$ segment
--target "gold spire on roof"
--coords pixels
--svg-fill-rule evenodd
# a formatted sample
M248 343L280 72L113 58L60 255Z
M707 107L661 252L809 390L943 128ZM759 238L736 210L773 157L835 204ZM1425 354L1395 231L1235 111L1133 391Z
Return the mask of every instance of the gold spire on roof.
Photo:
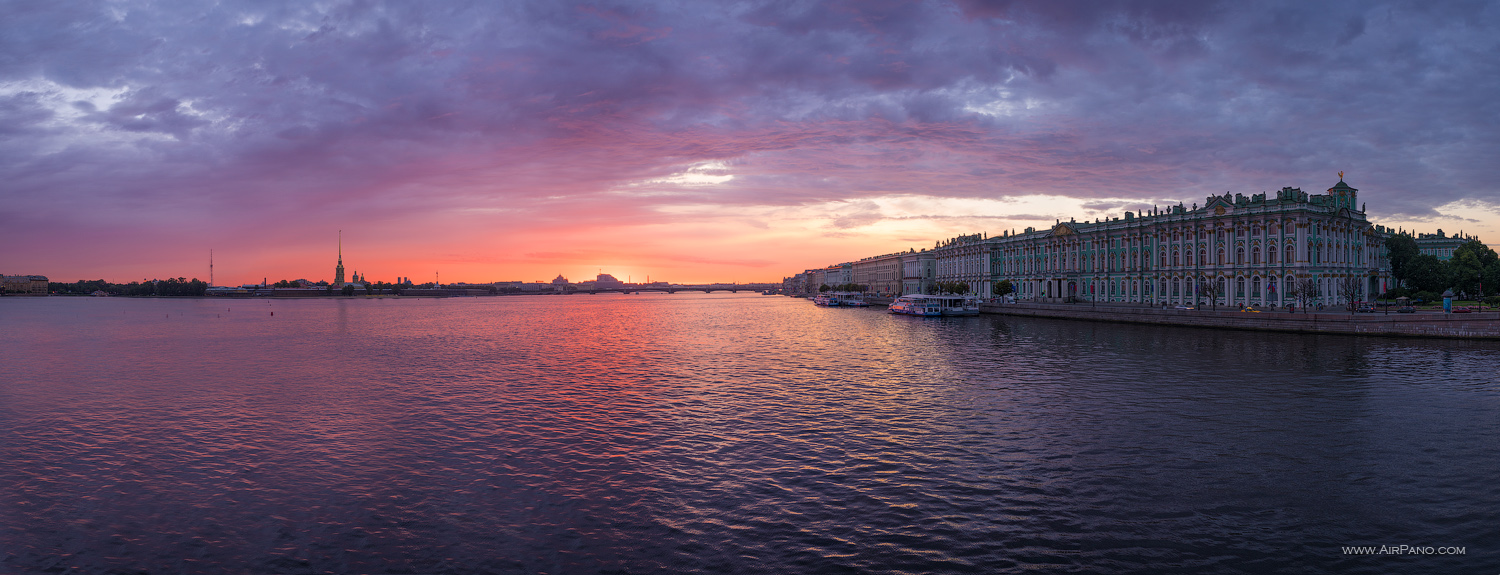
M1339 175L1340 181L1342 181L1344 176L1344 172L1343 171L1339 171Z

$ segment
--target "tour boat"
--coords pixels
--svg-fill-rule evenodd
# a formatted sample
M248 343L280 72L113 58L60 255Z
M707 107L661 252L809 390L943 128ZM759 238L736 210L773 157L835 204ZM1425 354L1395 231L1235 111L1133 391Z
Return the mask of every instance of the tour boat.
M864 294L856 292L839 292L834 295L839 298L840 305L848 307L868 307L869 303L864 300Z
M911 294L900 297L887 308L890 313L928 317L943 316L962 316L977 315L979 311L979 303L977 298L960 296L946 296L915 294Z

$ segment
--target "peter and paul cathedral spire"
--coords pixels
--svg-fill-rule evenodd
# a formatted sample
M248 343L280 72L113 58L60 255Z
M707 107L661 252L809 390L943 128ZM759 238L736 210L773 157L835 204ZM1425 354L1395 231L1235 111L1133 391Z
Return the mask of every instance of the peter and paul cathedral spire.
M334 287L341 287L344 283L344 266L342 262L341 245L341 230L339 230L338 253L338 261L335 273Z

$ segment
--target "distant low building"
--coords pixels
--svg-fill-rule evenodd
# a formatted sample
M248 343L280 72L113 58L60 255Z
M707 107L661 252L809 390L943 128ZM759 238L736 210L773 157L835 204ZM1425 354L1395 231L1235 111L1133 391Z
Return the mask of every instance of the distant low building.
M606 274L600 273L594 281L594 289L619 289L625 287L625 284L610 274Z
M3 280L0 280L0 291L7 295L29 295L44 296L48 294L48 277L39 275L18 275L16 276L3 276Z
M1466 236L1461 232L1453 236L1447 236L1443 230L1439 229L1435 234L1417 234L1415 241L1421 254L1432 255L1443 261L1452 259L1454 250L1476 238L1470 236Z

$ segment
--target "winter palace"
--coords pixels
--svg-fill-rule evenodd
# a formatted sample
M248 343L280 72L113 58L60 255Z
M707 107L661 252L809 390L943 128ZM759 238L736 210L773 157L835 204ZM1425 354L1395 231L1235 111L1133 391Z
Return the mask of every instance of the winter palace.
M1351 278L1359 278L1357 299L1367 301L1392 286L1383 240L1392 230L1371 224L1357 198L1357 190L1346 183L1341 179L1324 194L1308 194L1297 188L1284 188L1274 194L1209 196L1202 207L1180 205L1089 222L1059 221L1049 229L962 236L939 243L934 249L880 256L837 266L854 282L872 284L873 291L904 293L925 292L933 282L966 282L971 293L990 294L993 285L1007 279L1014 287L1017 300L1048 302L1082 301L1163 304L1207 303L1211 295L1221 305L1280 307L1296 303L1286 289L1295 281L1312 279L1313 302L1331 304L1343 300L1337 287ZM808 269L803 285L811 285L834 272ZM870 281L890 277L891 282Z

